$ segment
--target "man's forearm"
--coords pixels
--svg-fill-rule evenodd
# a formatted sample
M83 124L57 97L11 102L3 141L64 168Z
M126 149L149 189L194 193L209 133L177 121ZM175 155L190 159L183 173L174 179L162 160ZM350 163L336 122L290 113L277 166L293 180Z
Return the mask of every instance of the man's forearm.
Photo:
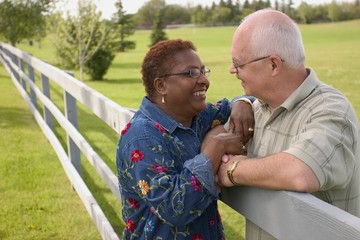
M319 182L312 169L303 162L290 154L284 153L278 153L263 158L253 159L248 159L243 156L235 156L231 162L238 160L240 160L239 164L237 165L232 174L235 182L240 185L245 185L277 190L287 190L303 192L313 192L319 190ZM223 177L227 177L224 172Z

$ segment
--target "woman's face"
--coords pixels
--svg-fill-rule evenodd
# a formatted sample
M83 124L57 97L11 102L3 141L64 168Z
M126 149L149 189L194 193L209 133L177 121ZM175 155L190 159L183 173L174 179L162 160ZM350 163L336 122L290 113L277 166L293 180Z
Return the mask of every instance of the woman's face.
M170 65L172 68L167 69L164 75L170 75L165 78L166 94L164 95L165 101L165 108L166 112L176 119L191 118L206 108L206 92L209 87L210 83L206 76L204 75L205 67L196 52L190 49L175 54ZM169 74L185 73L190 71L198 75L199 76L189 76L189 74L171 75Z

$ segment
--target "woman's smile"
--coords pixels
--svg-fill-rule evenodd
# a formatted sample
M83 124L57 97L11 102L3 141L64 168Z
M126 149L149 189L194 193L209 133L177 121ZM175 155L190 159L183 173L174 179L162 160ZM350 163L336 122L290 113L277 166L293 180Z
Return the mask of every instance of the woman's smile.
M194 91L193 95L196 96L206 97L206 90L203 90L195 92Z

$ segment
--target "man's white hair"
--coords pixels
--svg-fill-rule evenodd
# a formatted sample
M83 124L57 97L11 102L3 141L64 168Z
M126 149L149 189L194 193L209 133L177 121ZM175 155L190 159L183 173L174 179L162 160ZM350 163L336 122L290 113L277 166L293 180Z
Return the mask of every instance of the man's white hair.
M279 56L291 68L296 69L304 65L305 61L305 51L300 31L297 25L294 21L284 14L285 18L270 17L264 16L266 18L257 27L252 29L250 40L250 48L254 57L262 57L274 54ZM240 23L243 24L255 17L266 12L277 12L283 14L283 13L273 10L268 9L264 9L255 12L249 15Z

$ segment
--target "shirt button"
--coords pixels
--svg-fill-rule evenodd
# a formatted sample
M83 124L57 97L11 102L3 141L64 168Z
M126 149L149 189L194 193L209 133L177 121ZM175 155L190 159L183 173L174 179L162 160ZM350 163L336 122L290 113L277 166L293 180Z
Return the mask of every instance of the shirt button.
M270 125L267 125L266 128L266 130L269 130L270 129Z

